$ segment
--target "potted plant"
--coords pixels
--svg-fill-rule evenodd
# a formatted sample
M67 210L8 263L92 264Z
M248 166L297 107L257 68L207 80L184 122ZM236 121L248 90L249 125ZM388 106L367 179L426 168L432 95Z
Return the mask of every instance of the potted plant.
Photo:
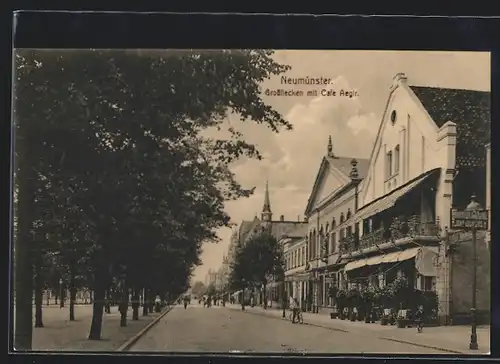
M347 303L347 295L345 291L341 289L339 289L336 294L336 302L337 308L339 312L339 316L341 320L344 320L346 315L345 314L345 310Z
M373 320L373 314L372 310L374 305L375 292L375 288L370 285L364 288L363 288L361 292L360 293L361 302L363 307L364 319L365 323L371 323Z
M351 288L347 293L347 298L349 310L349 317L350 321L356 321L358 316L358 309L357 309L359 302L359 292L357 288Z
M380 315L381 319L380 321L381 325L393 324L393 317L392 313L393 297L392 295L393 293L390 285L386 285L378 290L377 294L377 298L378 304L380 308Z
M408 282L406 278L402 276L396 278L390 286L390 290L392 291L392 296L394 300L398 305L399 309L396 319L397 325L398 328L402 328L407 326L409 322L408 312L407 308L404 303L408 299L409 291L408 286Z
M334 300L335 301L336 301L337 293L338 289L336 288L338 287L332 286L328 289L328 296ZM333 310L330 314L331 319L337 318L339 314L337 309L338 305L336 304L335 303Z

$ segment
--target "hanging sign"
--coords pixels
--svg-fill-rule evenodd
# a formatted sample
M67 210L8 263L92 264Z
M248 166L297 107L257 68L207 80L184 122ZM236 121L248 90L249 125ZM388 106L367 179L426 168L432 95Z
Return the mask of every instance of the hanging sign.
M464 230L476 229L477 230L488 230L488 210L465 210L461 211L451 209L451 220L450 225L451 229Z

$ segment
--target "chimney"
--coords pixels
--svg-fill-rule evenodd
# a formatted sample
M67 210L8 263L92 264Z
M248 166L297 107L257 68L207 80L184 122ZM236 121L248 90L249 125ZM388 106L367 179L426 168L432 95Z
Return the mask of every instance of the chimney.
M280 221L283 222L284 220L284 215L281 215L280 217Z
M300 215L298 215L297 220L297 222L300 222Z

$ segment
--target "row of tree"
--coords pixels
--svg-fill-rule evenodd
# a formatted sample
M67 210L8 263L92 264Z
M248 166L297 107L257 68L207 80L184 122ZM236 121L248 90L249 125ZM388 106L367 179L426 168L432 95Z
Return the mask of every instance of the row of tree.
M267 286L269 282L281 282L284 278L284 266L282 249L279 245L277 240L268 229L264 228L256 234L251 237L237 248L235 258L230 267L229 288L234 291L239 290L243 291L243 297L245 297L245 290L258 291L263 293L264 308L267 304ZM242 303L243 309L245 304L243 298Z
M242 135L230 127L231 138L219 139L202 136L205 129L222 127L229 113L239 114L242 120L265 124L274 132L292 126L260 98L260 83L267 78L283 73L289 68L274 62L271 51L233 51L199 52L107 51L95 50L75 51L24 50L15 52L14 95L14 178L15 224L14 245L15 315L14 345L17 350L30 350L32 339L32 299L34 291L41 323L41 293L47 288L55 289L60 278L70 289L70 302L74 302L76 290L85 286L93 292L93 316L88 339L100 339L104 303L111 294L119 297L122 312L128 308L129 291L135 304L141 291L149 301L152 295L181 293L187 289L193 268L198 265L202 242L217 241L216 229L230 225L230 218L224 211L224 201L251 195L252 191L239 186L227 165L241 156L261 158L256 148L242 139Z

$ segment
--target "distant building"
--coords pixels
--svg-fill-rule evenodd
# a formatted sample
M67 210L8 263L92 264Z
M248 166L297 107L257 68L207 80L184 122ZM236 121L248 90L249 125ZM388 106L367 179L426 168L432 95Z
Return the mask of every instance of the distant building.
M334 153L332 139L329 137L325 155L321 159L320 165L305 211L308 221L307 242L306 246L307 262L305 268L308 276L303 288L308 311L317 312L322 309L332 307L334 303L333 299L328 296L328 291L331 285L346 288L347 282L342 271L347 261L341 259L342 242L345 237L353 233L352 227L338 228L356 212L359 206L359 199L370 161L362 158L355 159L351 156L339 156Z
M288 297L292 296L298 300L301 309L306 309L307 305L307 294L306 285L310 275L305 270L307 262L307 224L303 224L302 226L298 226L295 230L284 236L280 240L280 244L283 248L284 270L285 275L283 285L283 290L281 293L285 295L283 297L280 293L274 300L280 304L284 302L288 304Z
M282 237L295 230L300 226L306 226L308 222L297 220L298 221L285 220L284 214L280 216L279 220L273 220L273 213L271 207L271 202L268 183L266 181L266 186L263 206L260 219L256 216L252 221L242 221L238 229L233 234L231 238L229 259L228 266L234 261L234 257L238 248L243 246L254 236L265 230L269 231L279 242ZM268 289L269 299L276 299L278 296L279 282L270 282L267 287ZM260 304L263 296L261 291L258 296L255 297L258 304Z

